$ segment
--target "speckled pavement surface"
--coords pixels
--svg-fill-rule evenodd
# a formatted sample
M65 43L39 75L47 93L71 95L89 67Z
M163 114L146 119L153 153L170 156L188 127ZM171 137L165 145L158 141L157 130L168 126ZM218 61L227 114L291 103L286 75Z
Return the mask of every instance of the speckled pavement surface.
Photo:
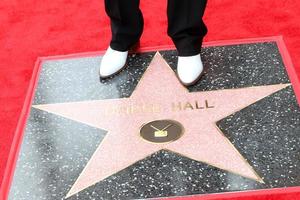
M257 182L219 169L203 163L194 161L174 153L163 150L148 157L67 199L132 199L214 193L294 186L300 186L300 111L293 89L289 86L217 122L218 127L263 179L264 183ZM28 121L10 194L9 199L14 200L29 199L36 200L63 199L66 195L104 137L107 132L65 118L32 108ZM101 56L47 61L42 68L33 104L46 104L129 97L155 54L155 51L130 55L128 67L118 75L106 80L99 80L98 71ZM202 49L202 58L205 68L205 74L198 84L189 88L190 92L206 91L286 83L290 82L275 42L265 42L263 43L234 45L230 46L208 47ZM175 70L177 61L176 51L159 51L171 67Z

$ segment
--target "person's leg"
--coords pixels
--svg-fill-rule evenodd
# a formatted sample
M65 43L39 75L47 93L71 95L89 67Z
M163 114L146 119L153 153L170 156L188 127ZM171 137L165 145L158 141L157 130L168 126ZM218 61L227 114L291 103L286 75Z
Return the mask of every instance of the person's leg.
M106 12L110 18L111 22L111 27L112 37L108 48L101 61L99 73L101 78L109 77L113 75L122 70L125 66L128 55L128 51L137 43L142 33L144 23L142 14L139 8L139 0L105 0L105 8Z
M191 56L199 54L201 50L202 41L207 32L207 29L202 19L206 6L207 0L168 0L167 12L168 18L168 34L172 39L176 47L178 52L178 56Z
M196 83L200 78L203 73L203 66L200 55L203 38L207 32L207 28L204 23L202 19L206 6L207 0L168 0L167 14L168 16L168 34L172 39L176 47L178 53L177 72L179 79L183 84L188 86Z
M110 43L110 47L115 50L122 51L128 51L139 39L142 33L144 24L142 13L139 7L139 0L105 0L105 10L107 14L110 18L111 26L112 38Z

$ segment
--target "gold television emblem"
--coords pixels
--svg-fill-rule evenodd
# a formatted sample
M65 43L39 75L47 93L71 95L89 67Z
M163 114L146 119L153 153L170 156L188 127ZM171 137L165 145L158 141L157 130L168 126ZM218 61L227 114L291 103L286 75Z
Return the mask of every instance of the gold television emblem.
M168 135L168 131L158 130L159 131L155 131L154 134L155 137L167 137Z
M142 125L140 131L140 136L145 140L152 143L158 143L156 144L167 143L172 142L177 140L183 135L184 129L182 125L177 121L169 119L162 119L164 120L159 120L151 121Z

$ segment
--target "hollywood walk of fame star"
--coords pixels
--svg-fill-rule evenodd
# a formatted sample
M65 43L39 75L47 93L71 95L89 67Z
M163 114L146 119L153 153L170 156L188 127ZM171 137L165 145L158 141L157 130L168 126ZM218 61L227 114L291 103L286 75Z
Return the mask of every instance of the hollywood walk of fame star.
M162 149L174 152L200 162L261 182L262 180L248 163L216 126L216 122L227 116L236 112L263 98L288 86L289 84L268 85L234 89L227 89L211 91L195 92L190 92L183 86L179 82L174 72L158 52L157 52L151 62L132 94L129 98L60 103L54 104L35 105L32 107L42 110L74 120L97 128L106 130L107 134L66 196L69 197L126 168L138 161ZM167 143L151 143L146 141L140 136L139 131L143 124L157 120L163 120L165 119L171 119L179 122L184 128L184 133L178 140ZM196 102L194 101L208 102L212 106L205 109L196 109L191 106L185 109L179 110L174 109L174 103L183 102ZM159 105L158 109L149 110L142 112L138 111L122 112L106 112L115 108L131 108L137 105Z

